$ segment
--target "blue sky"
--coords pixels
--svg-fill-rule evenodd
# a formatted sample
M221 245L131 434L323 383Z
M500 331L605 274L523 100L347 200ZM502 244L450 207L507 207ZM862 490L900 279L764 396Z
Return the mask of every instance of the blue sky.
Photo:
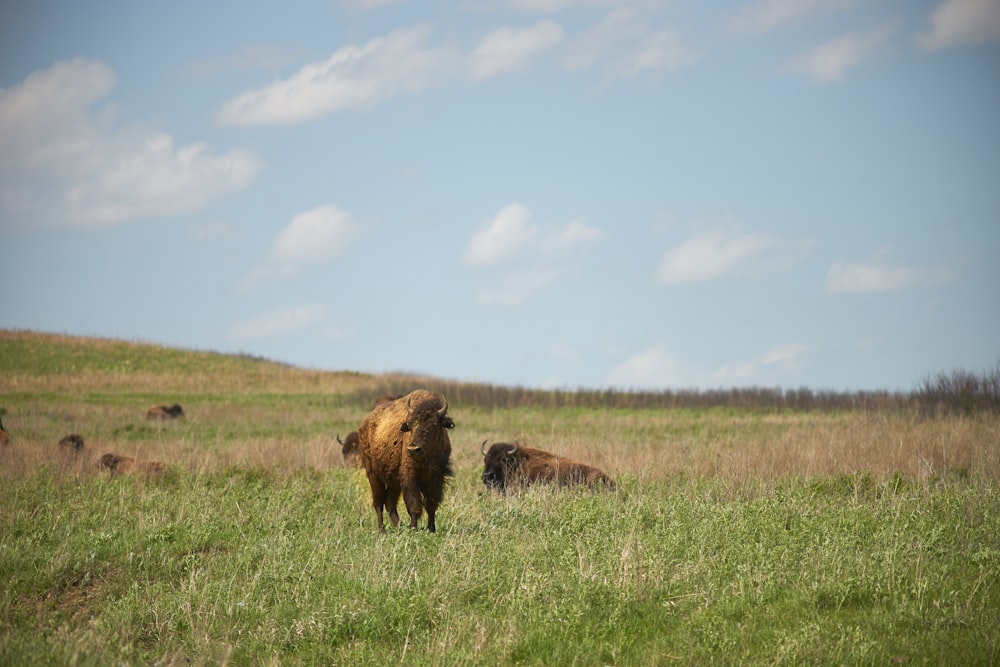
M311 368L431 374L443 378L537 387L707 388L757 385L839 390L912 388L926 375L958 368L984 371L1000 359L1000 0L750 0L743 2L560 0L327 0L289 3L24 2L0 4L0 326L147 341L182 347L257 354Z

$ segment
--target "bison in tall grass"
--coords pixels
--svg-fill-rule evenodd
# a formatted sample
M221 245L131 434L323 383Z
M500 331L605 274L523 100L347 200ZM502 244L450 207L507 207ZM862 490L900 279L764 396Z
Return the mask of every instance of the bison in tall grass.
M481 451L484 457L484 469L482 480L487 487L502 491L513 486L538 482L555 483L562 486L575 485L587 485L593 488L602 486L612 490L616 487L614 481L602 471L592 466L540 450L521 446L518 442L510 443L495 443L486 451L486 440L481 444Z
M174 404L169 406L165 405L156 405L149 408L146 414L146 420L170 420L179 418L185 416L182 407L178 404Z
M361 453L359 446L359 436L357 431L352 431L342 440L338 434L337 441L342 447L342 454L345 466L353 468L358 468L363 467L363 463Z
M97 462L99 466L109 471L111 476L122 475L132 475L153 478L159 478L164 476L167 470L166 466L162 462L151 460L143 460L132 457L118 455L113 453L104 453Z
M436 512L442 500L446 480L453 475L450 461L451 445L447 430L455 427L454 421L447 415L447 401L439 394L425 390L416 390L390 403L376 406L362 422L358 430L362 460L371 488L373 508L376 512L379 532L385 532L383 513L387 509L393 527L399 526L398 500L401 493L410 519L410 528L415 529L424 509L427 513L427 528L431 533L436 531Z
M82 452L86 446L83 438L81 435L73 433L74 434L69 434L61 438L57 444L61 451L71 454L76 455Z

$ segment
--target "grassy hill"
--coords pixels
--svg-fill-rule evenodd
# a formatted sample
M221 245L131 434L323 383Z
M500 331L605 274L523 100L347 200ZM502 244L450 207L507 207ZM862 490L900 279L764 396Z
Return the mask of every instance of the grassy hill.
M796 410L776 405L677 407L677 396L529 391L398 375L382 376L302 370L258 359L123 342L0 331L0 414L12 440L0 452L0 664L440 664L903 663L991 664L1000 660L1000 491L1000 417L993 413L931 418L900 408ZM343 467L336 435L355 429L377 395L419 386L445 391L457 426L452 435L455 475L438 516L437 534L399 530L378 536L364 473ZM503 496L487 493L481 483L480 442L516 439L602 467L619 481L614 494L537 488ZM92 462L104 452L158 459L171 469L163 480L105 476ZM160 424L143 419L150 404L182 403L186 419ZM58 451L57 440L70 432L83 435L87 448L77 456Z

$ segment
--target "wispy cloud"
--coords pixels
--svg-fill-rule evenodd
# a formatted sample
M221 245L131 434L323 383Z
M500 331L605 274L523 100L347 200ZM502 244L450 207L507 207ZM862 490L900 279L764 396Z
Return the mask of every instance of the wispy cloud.
M341 110L368 108L401 95L416 94L445 85L478 82L526 68L547 52L554 52L553 60L565 69L602 71L609 79L662 74L696 62L700 54L686 45L676 33L650 22L648 15L637 8L620 8L618 4L598 2L616 7L595 28L570 37L561 25L550 18L526 27L501 26L482 37L470 48L457 43L433 42L430 27L425 24L399 30L358 45L343 46L324 61L307 64L293 75L243 93L226 102L215 116L219 124L239 126L292 124L311 121ZM562 8L567 3L554 3L552 9Z
M786 65L786 71L804 74L813 81L819 83L830 83L843 80L848 69L856 67L866 60L888 37L892 33L886 27L866 33L852 33L833 39L794 59Z
M561 58L564 66L571 70L602 72L607 77L611 79L644 75L661 75L695 63L701 56L700 52L684 43L678 34L649 20L648 16L635 10L618 8L612 11L605 16L594 26L567 39Z
M783 238L753 233L715 231L697 235L666 252L656 270L656 281L665 284L683 284L703 282L737 276L754 276L787 270L801 261L812 245L810 241Z
M526 268L526 269L504 275L498 284L492 285L481 289L478 294L477 301L483 305L515 306L522 305L560 277L562 271L557 268Z
M117 81L114 72L102 61L81 59L58 62L49 69L35 72L18 85L0 91L0 217L7 228L26 228L37 225L88 228L108 227L143 218L189 213L221 196L248 187L262 166L260 161L247 151L236 149L217 155L204 143L176 146L173 137L165 132L136 127L117 128L112 114L106 109L93 110L94 105L109 94Z
M1000 39L1000 3L995 0L947 0L937 6L930 18L930 30L917 36L918 44L927 50L937 50L955 46L981 43Z
M522 29L503 27L487 35L470 54L468 61L470 76L476 80L483 79L523 67L540 53L550 48L562 40L564 36L562 28L553 21L543 21L533 26Z
M799 369L799 361L807 349L804 345L797 343L779 345L769 350L764 354L750 360L726 363L711 374L712 380L719 386L730 386L764 381L763 373L776 369L788 374Z
M665 345L657 344L630 355L612 368L607 377L608 384L616 387L640 389L729 387L780 383L781 379L793 377L799 370L801 360L807 351L806 346L798 343L780 344L752 359L725 363L714 369L699 367L686 362L670 352Z
M827 13L839 10L854 4L854 0L757 0L746 5L729 19L730 28L737 32L764 33L777 29Z
M359 230L359 225L351 215L334 205L325 205L295 215L290 223L277 234L273 242L267 259L244 277L237 288L238 292L243 293L270 279L285 279L298 277L306 266L331 261L340 256L354 239Z
M876 261L872 262L850 263L836 262L831 265L826 275L825 290L829 293L855 293L888 292L943 283L949 281L952 276L950 271L943 269L929 269L885 264Z
M429 46L430 29L426 26L417 26L371 40L362 46L349 46L341 48L325 61L307 65L294 75L261 88L245 92L225 104L217 115L218 122L227 125L289 124L312 120L339 110L367 107L400 94L420 92L449 80L460 65L461 55L451 46Z
M505 273L489 287L479 291L478 301L483 304L498 305L520 305L562 276L566 271L561 265L564 253L572 249L594 243L604 238L603 231L579 219L560 227L537 225L531 222L532 212L517 202L506 206L490 219L486 220L471 238L461 258L464 264L479 269L500 267Z
M284 336L308 328L323 319L326 313L326 308L318 304L307 304L288 308L276 310L254 317L234 322L230 327L228 333L229 339L233 341L252 341Z

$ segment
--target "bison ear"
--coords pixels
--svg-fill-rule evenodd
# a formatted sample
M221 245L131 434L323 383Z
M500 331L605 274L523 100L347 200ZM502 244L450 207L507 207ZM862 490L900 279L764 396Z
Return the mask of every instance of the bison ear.
M400 427L400 431L403 432L409 432L412 430L409 422L403 422L403 423Z
M455 427L455 422L449 417L445 416L439 419L439 423L443 428L452 429Z

